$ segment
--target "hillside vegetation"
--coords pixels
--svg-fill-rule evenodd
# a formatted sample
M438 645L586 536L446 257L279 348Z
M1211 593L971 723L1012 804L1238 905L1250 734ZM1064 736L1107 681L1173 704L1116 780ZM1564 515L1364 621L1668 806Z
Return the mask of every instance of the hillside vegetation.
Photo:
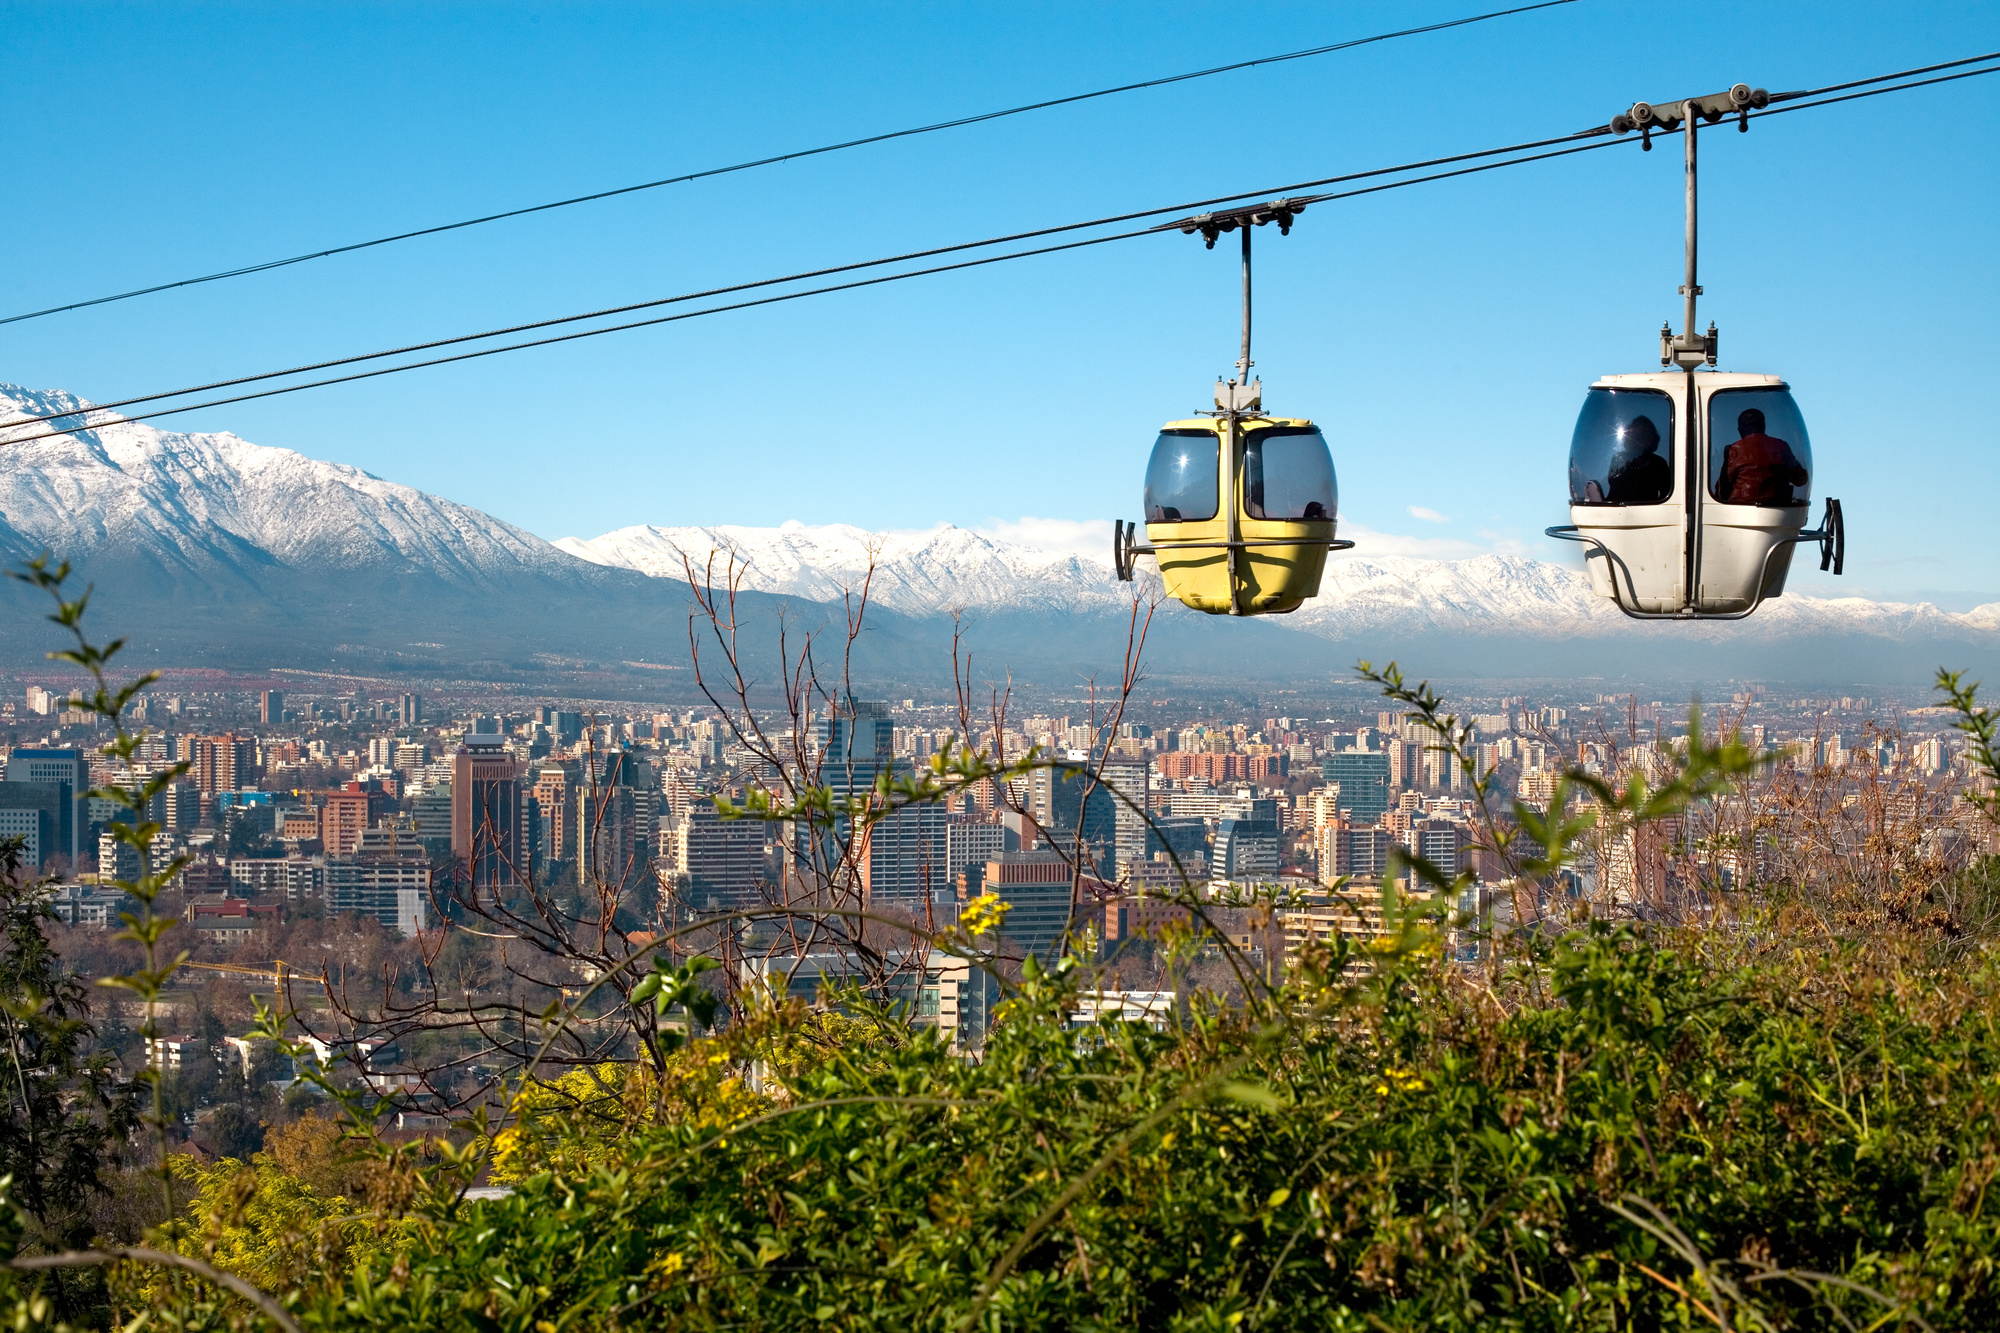
M78 989L38 943L36 891L12 874L5 993L14 1053L3 1151L9 1176L7 1296L16 1328L144 1321L158 1327L562 1331L588 1329L1989 1329L2000 1325L2000 1230L1988 1192L2000 1167L2000 983L1991 948L2000 862L1926 868L1865 844L1815 854L1852 871L1741 881L1692 914L1575 910L1457 916L1469 884L1405 859L1398 869L1441 895L1390 907L1381 938L1307 947L1270 969L1198 927L1210 904L1186 889L1189 919L1147 941L1170 966L1204 977L1160 1023L1073 1023L1078 993L1099 985L1100 949L1083 939L1056 966L1006 969L1007 997L977 1053L952 1048L878 986L823 992L812 1006L729 984L705 957L648 951L509 1035L553 1054L576 1026L623 1031L618 1058L525 1061L499 1100L426 1137L385 1132L393 1102L330 1070L316 1075L345 1120L300 1122L248 1158L207 1164L155 1153L159 1205L144 1245L92 1244L54 1203L92 1189L76 1172L98 1142L146 1161L135 1114L165 1128L157 1079L142 1074L129 1104L84 1062ZM1678 826L1758 780L1764 760L1696 721L1652 777L1572 775L1546 811L1514 803L1489 830L1514 872L1505 892L1560 902L1566 867L1607 832ZM878 795L885 810L1030 770L1040 761L958 753ZM130 885L145 907L125 933L146 959L118 982L153 1007L170 968L151 906L171 866ZM36 568L100 687L92 706L115 719L144 681L115 686L57 572ZM1989 784L1968 798L1991 818L1995 719L1955 677L1943 679ZM881 816L810 789L749 800L744 817ZM989 966L990 898L927 944ZM1388 670L1384 690L1455 743L1440 701ZM286 1015L269 1012L267 1038L287 1042Z

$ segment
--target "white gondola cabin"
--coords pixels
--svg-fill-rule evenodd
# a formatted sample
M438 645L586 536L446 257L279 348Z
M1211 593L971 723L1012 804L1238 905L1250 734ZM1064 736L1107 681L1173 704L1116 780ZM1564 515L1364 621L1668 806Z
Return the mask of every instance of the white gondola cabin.
M1735 113L1745 129L1751 109L1767 105L1769 94L1740 83L1723 93L1666 104L1639 103L1610 123L1612 133L1681 131L1684 135L1686 212L1683 332L1661 329L1661 372L1605 376L1590 388L1573 433L1569 461L1570 525L1548 529L1548 535L1583 543L1590 587L1634 618L1733 619L1750 615L1765 599L1783 594L1796 542L1818 542L1822 569L1842 573L1845 529L1838 500L1828 499L1821 529L1809 531L1813 459L1805 423L1786 383L1775 375L1716 372L1718 337L1713 323L1705 335L1697 332L1697 126Z
M1572 436L1569 469L1572 534L1586 545L1586 566L1592 589L1636 615L1722 617L1747 614L1766 598L1781 595L1791 566L1793 544L1826 535L1804 532L1810 517L1812 458L1806 425L1783 379L1759 374L1670 372L1605 376L1590 388Z

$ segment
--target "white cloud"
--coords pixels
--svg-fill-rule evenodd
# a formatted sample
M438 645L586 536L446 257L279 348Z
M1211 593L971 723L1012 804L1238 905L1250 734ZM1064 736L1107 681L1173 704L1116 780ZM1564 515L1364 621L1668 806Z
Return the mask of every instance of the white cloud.
M1340 537L1356 541L1356 548L1347 554L1354 557L1391 556L1430 560L1458 560L1491 553L1493 548L1485 544L1454 537L1423 537L1383 532L1349 521L1341 521L1338 530Z
M1408 512L1412 517L1429 522L1443 524L1451 522L1449 518L1438 511L1424 506L1412 505L1408 507Z
M1111 563L1112 521L1107 519L1091 520L1056 519L1025 516L1014 520L992 519L973 528L975 532L997 541L1057 554L1075 555L1107 566Z

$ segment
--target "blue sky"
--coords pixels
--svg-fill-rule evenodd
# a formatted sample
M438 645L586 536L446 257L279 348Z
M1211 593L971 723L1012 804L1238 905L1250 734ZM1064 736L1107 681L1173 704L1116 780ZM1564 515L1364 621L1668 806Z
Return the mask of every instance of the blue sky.
M1490 4L1032 4L999 5L7 5L11 205L0 218L0 305L9 313L489 211L1062 94L1474 13ZM1558 9L832 155L0 329L0 378L98 399L908 249L1567 132L1629 106L1749 82L1775 90L1814 86L2000 48L2000 6L1749 3L1684 10L1587 0ZM337 460L471 504L550 538L635 524L825 522L912 529L946 521L1063 541L1138 510L1140 471L1157 424L1195 408L1235 354L1234 256L1173 235L746 312L169 419ZM1566 444L1581 392L1598 374L1656 366L1655 330L1679 309L1679 142L1660 153L1615 150L1317 208L1286 239L1260 232L1257 355L1270 407L1321 421L1335 450L1345 519L1374 551L1455 555L1497 549L1571 560L1539 533L1563 518ZM2000 598L1995 414L2000 75L1712 132L1704 141L1703 317L1721 326L1724 368L1786 374L1811 426L1820 493L1846 502L1849 578L1799 577L1795 588L1971 604Z

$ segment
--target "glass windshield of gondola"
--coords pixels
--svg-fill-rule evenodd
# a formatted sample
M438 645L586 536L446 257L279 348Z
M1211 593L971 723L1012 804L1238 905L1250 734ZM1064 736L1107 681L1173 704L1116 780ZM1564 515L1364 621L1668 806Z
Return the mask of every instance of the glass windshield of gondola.
M1709 483L1711 496L1719 503L1771 507L1792 507L1810 504L1811 452L1805 424L1789 392L1781 388L1749 388L1717 391L1709 400Z
M1337 488L1330 454L1320 430L1312 427L1272 427L1250 432L1244 446L1244 487L1245 513L1253 519L1331 521L1337 512Z
M1668 502L1674 491L1674 425L1672 400L1665 393L1651 390L1596 388L1590 389L1573 433L1570 462L1570 503L1578 505L1647 505Z
M1168 430L1158 435L1147 470L1144 491L1144 512L1148 523L1175 523L1214 520L1218 511L1218 437L1213 430Z

